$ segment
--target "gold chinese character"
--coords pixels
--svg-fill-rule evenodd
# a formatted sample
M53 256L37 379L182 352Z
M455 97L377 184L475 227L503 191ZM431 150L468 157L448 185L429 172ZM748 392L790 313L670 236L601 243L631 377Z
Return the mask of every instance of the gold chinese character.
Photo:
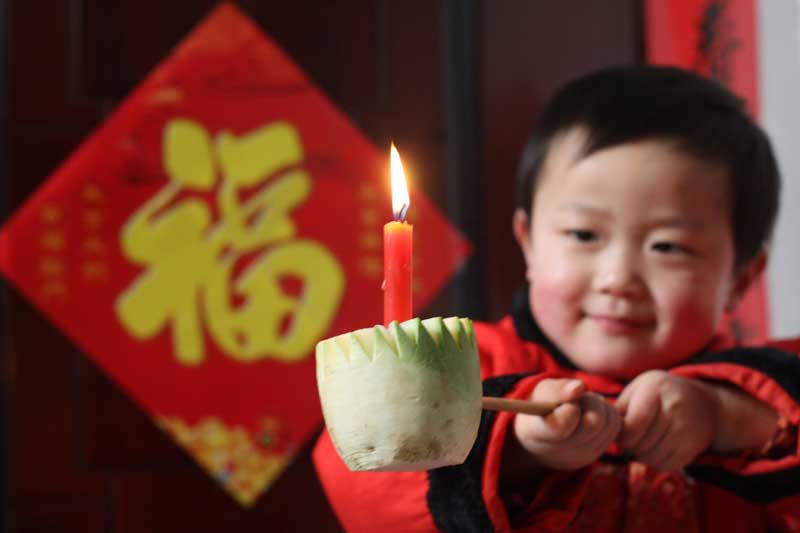
M104 217L102 211L96 208L90 208L83 211L83 221L85 226L91 229L98 229L102 226Z
M61 259L54 257L45 257L40 259L39 266L40 273L45 276L56 277L60 276L64 273L65 267L64 263Z
M107 277L107 266L103 263L99 261L87 261L82 264L81 270L84 279L94 281L105 280Z
M381 237L378 233L374 232L364 232L360 238L361 246L366 249L371 250L376 250L381 249L382 245Z
M82 248L85 253L99 256L105 254L106 250L106 245L99 237L91 235L93 236L89 236L82 241Z
M178 87L166 87L156 91L151 98L151 102L156 103L162 103L167 104L181 101L184 97L184 93L182 89Z
M382 274L383 266L382 261L379 257L373 256L364 256L359 262L360 269L368 278L379 278Z
M43 233L40 238L40 246L46 250L55 252L62 251L65 247L65 239L62 231L50 230Z
M55 223L59 222L62 218L62 211L61 207L55 204L46 204L42 209L40 213L40 217L43 222L48 223Z
M376 210L371 208L367 208L362 211L361 215L362 223L365 225L369 226L377 224L379 221L379 216Z
M100 189L94 184L86 184L82 190L81 195L83 200L88 203L101 204L104 200L104 195Z
M209 133L200 124L187 120L173 120L166 128L164 139L165 166L171 181L130 217L121 231L121 246L126 258L147 268L119 297L116 303L117 316L127 331L138 338L149 339L171 324L176 358L184 364L200 364L204 359L203 321L213 339L228 355L242 361L253 361L272 356L289 362L305 357L333 319L344 291L344 275L340 265L328 249L313 240L294 238L298 231L290 215L310 194L311 180L305 172L290 168L302 162L302 150L296 130L289 124L279 122L264 126L240 138L224 131L217 137L215 155ZM214 222L210 208L199 198L188 196L173 204L181 191L206 191L215 187L219 219ZM299 295L286 295L279 284L283 275L301 279L303 287ZM241 190L260 186L242 201ZM244 298L244 305L233 305L234 294ZM221 181L212 162L219 161ZM240 264L245 257L250 263Z
M65 283L60 281L46 281L40 288L43 298L50 300L65 300L67 293L67 287Z

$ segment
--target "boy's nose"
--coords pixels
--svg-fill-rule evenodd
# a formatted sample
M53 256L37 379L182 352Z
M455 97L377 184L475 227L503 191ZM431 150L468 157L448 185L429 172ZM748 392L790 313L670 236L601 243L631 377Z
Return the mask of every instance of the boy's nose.
M646 291L645 287L634 258L624 251L609 254L601 263L600 267L596 273L594 283L594 289L599 292L616 296L635 297L643 295Z

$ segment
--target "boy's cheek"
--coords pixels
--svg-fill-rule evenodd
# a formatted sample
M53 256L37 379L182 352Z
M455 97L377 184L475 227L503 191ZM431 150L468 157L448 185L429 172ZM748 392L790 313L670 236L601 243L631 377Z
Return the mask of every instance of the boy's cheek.
M567 277L558 275L554 272L546 276L534 276L531 288L531 293L532 305L539 306L551 313L554 308L558 308L579 300L581 293L579 286L572 280Z
M720 316L708 307L696 305L692 305L676 311L672 317L672 329L675 334L679 334L683 337L697 337L700 342L704 342L714 334L719 323Z
M530 305L537 322L546 334L554 339L558 339L569 334L577 324L581 314L581 310L579 293L568 285L548 284L532 284L530 292Z
M712 293L707 294L699 289L704 285L697 285L688 291L686 287L676 288L661 295L658 302L659 314L663 317L668 317L672 327L680 329L689 328L693 330L702 329L714 330L721 317L723 308Z
M537 256L530 266L530 271L532 282L554 297L566 297L582 291L589 285L588 281L590 277L579 260L569 260L561 254L554 254L550 256Z
M585 292L578 286L568 280L549 280L549 283L533 283L531 294L531 308L536 311L537 320L561 324L561 328L566 328L568 323L576 322L582 316L583 310L582 304L585 299Z

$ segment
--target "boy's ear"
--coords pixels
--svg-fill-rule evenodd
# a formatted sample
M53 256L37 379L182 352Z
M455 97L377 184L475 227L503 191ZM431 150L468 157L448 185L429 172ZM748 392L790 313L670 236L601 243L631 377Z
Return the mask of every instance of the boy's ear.
M528 263L531 250L530 226L528 214L521 208L516 208L512 217L512 230L516 240L523 254L526 263Z
M738 270L734 278L734 282L728 302L725 308L726 312L732 312L746 292L765 269L767 262L767 253L762 251L752 260Z

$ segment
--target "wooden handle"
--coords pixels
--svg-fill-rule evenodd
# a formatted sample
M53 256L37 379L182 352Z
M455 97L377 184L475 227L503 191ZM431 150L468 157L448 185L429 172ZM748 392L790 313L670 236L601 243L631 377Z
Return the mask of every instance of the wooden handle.
M482 408L487 410L498 411L509 411L519 413L544 416L552 412L558 405L554 403L534 402L532 401L493 397L482 397Z

